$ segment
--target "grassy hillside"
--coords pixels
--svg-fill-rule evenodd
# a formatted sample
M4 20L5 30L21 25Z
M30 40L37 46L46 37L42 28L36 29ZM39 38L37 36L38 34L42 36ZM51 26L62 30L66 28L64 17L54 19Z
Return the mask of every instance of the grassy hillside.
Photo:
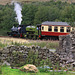
M11 0L0 0L0 4L4 5L11 2Z
M40 2L44 1L42 2L47 1L51 1L49 0L16 0L15 1L23 2L27 2L38 1L42 1ZM0 0L0 4L3 5L8 4L6 3L11 3L12 0ZM75 3L75 0L54 0L57 1L63 1L61 2L67 1L69 3Z
M15 0L13 1L23 2L27 2L38 1L51 1L49 0ZM0 4L4 5L8 3L12 3L10 2L14 0L0 0Z

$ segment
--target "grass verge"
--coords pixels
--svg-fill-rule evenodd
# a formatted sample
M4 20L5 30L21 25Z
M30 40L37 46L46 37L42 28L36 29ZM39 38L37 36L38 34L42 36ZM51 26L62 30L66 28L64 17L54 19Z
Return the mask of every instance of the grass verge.
M43 72L33 73L29 73L23 72L18 69L12 69L9 67L6 66L2 67L2 74L0 74L1 75L75 75L71 73L72 74L68 74L67 72L53 72L55 71L51 72Z
M8 45L14 45L19 46L23 45L26 46L32 46L32 45L36 46L40 46L41 48L46 47L50 49L54 49L58 48L59 44L59 42L57 41L43 41L39 42L41 41L37 42L36 39L34 43L34 41L32 41L28 43L24 42L26 43L22 42L20 42L20 43L16 41L16 42L8 40L1 40L0 38L0 48L2 48ZM9 39L10 39L10 38L9 37Z

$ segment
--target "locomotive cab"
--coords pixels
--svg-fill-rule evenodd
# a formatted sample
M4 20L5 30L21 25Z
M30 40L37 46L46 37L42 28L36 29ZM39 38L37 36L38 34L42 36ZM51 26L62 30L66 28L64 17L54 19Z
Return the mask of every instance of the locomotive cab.
M41 24L37 24L38 35L40 39L41 37Z
M18 28L18 33L26 33L26 26L24 25L19 25Z
M26 25L19 25L18 28L18 33L19 37L24 37L24 34L26 34Z

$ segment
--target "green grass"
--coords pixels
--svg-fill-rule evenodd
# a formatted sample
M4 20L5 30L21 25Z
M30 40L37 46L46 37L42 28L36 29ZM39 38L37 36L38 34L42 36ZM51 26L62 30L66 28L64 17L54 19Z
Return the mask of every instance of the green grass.
M4 66L3 68L2 66L2 74L0 74L1 75L67 75L67 73L65 72L49 72L47 73L43 72L39 73L41 72L35 73L29 73L23 72L18 69L12 69L9 67ZM73 75L72 73L71 75Z
M39 46L43 48L44 47L46 47L50 49L56 49L57 48L59 44L56 42L57 43L51 42L38 42L34 43L27 43L23 45L29 46L34 45L35 46Z
M0 42L0 48L2 48L8 45L13 45L22 46L20 45L28 46L32 46L32 45L36 46L40 46L41 48L46 47L50 49L54 49L58 48L59 44L57 41L53 42L52 41L50 42L51 41L47 42L49 41L43 42L44 41L40 42L36 42L38 41L34 42L33 41L29 43L19 43L11 41L6 40L4 41L2 42L4 43ZM0 39L0 41L1 41L1 40Z
M4 67L6 66L2 67L2 74L0 74L1 75L75 75L74 73L66 72L61 71L63 72L46 72L48 73L44 72L33 73L29 73L23 72L18 69L12 69L9 67Z
M8 45L6 44L4 44L0 42L0 48L2 48Z
M58 42L34 42L30 43L32 42L28 43L19 43L15 42L14 44L13 42L10 44L20 46L22 45L29 46L35 45L33 46L40 46L41 48L45 47L50 49L54 49L58 48L59 44Z

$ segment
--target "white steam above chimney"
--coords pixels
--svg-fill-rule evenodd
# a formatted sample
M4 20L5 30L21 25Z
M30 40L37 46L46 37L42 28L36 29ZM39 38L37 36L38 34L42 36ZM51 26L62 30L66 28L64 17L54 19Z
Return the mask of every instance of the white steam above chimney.
M16 13L17 17L15 17L19 24L20 25L22 21L22 13L21 15L22 8L20 4L16 2L14 2L14 10Z

